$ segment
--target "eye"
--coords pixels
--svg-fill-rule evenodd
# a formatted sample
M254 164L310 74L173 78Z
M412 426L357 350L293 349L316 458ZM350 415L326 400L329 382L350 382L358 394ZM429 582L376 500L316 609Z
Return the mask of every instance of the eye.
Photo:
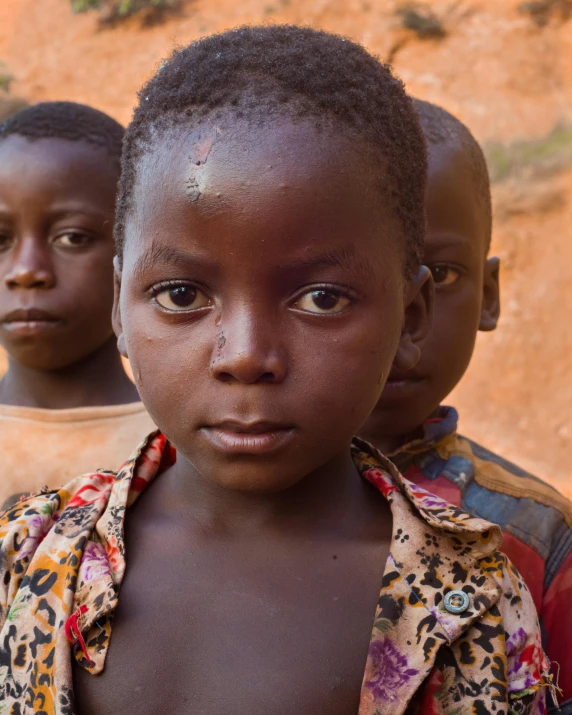
M295 308L307 312L317 314L336 314L342 312L351 302L349 298L339 292L329 289L316 289L306 293L299 298L294 305Z
M73 248L82 247L88 244L92 241L92 237L83 233L70 231L66 233L58 235L53 241L53 243L59 246L67 248Z
M170 311L177 312L191 311L212 305L210 299L199 289L191 285L177 285L158 291L155 295L156 302L162 307Z
M9 249L13 242L12 238L9 234L0 232L0 251L4 251Z
M459 271L446 264L433 264L430 268L435 284L441 286L452 285L459 279L460 275Z

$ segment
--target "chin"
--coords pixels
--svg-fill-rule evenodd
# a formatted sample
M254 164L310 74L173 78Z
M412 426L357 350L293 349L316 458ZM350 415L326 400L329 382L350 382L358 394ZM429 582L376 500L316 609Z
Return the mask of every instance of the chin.
M228 492L264 496L287 490L293 487L301 481L308 470L301 469L293 472L291 464L285 465L272 464L273 460L258 460L235 458L230 462L220 463L218 459L214 462L193 459L189 460L205 480Z

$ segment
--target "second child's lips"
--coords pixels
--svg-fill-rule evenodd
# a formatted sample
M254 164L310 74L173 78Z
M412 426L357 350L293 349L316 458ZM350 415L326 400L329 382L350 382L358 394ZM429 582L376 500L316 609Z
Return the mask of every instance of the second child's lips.
M245 423L232 420L226 420L217 424L203 426L201 430L210 443L219 450L231 455L259 455L268 454L281 448L291 439L295 431L295 426L262 421Z
M35 308L22 308L10 312L2 317L1 322L4 329L20 335L36 335L53 329L62 325L63 321L47 311Z

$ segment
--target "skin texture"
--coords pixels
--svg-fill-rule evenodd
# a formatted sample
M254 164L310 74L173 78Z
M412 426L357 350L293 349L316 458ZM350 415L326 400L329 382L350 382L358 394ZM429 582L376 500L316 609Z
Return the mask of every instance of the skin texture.
M496 257L487 258L490 236L490 230L479 202L467 157L461 148L442 144L429 146L429 172L426 196L426 209L428 225L425 247L424 263L431 269L435 284L435 303L433 328L422 348L422 357L412 371L404 371L395 366L377 405L362 431L362 436L387 453L420 434L421 424L430 417L463 376L469 364L474 348L477 332L495 330L500 312L499 261Z
M356 714L372 622L391 538L391 516L385 499L358 478L349 453L350 440L378 399L396 351L401 365L414 365L430 322L431 286L426 269L408 287L403 280L399 230L391 208L385 207L365 148L332 131L318 133L310 124L282 119L264 127L226 121L203 162L192 161L212 126L190 134L179 130L141 159L121 271L118 275L115 323L121 347L131 359L138 387L153 418L178 449L177 461L136 501L127 521L128 564L105 672L96 678L76 669L76 698L81 715L112 712L137 713L307 713ZM196 311L178 313L164 309L181 285L201 287ZM318 314L310 293L322 289L317 301L330 307L331 314ZM226 425L230 438L218 442L213 425Z
M113 295L113 223L118 166L105 151L87 144L58 139L30 140L14 135L0 141L0 342L9 354L9 370L0 384L0 402L5 404L57 408L124 403L138 400L136 390L125 374L116 348L111 322Z

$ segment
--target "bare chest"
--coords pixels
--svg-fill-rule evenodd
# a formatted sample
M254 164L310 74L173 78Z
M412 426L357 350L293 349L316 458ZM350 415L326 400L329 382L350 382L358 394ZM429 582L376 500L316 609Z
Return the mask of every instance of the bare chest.
M80 715L121 712L125 715L153 715L160 711L174 715L255 714L356 715L371 629L389 545L365 544L295 542L277 544L204 542L186 550L169 548L169 540L141 536L136 552L132 552L117 611L105 671L98 677L75 671L76 706Z

